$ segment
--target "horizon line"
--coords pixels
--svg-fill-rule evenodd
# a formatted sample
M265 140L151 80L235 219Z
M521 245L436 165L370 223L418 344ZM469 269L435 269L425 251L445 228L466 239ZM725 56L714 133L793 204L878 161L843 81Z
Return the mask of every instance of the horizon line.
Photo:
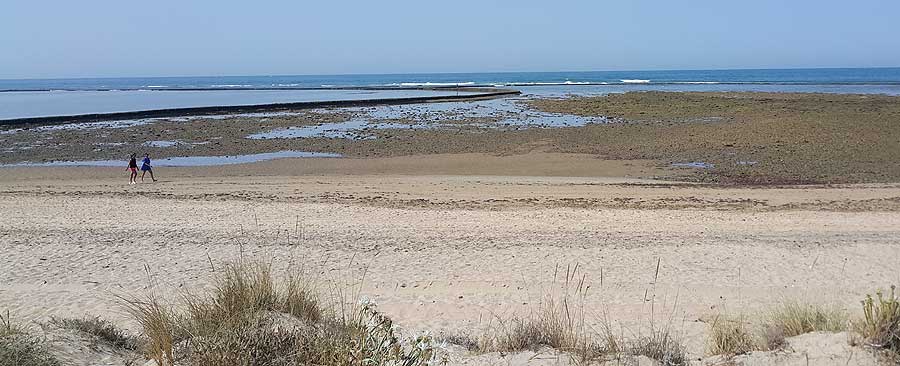
M290 77L341 76L367 76L416 75L452 75L475 74L517 74L540 73L579 73L602 72L653 72L676 71L754 71L777 70L835 70L858 69L900 69L900 66L875 66L871 67L799 67L777 68L712 68L706 69L702 68L676 69L643 69L621 70L573 70L551 71L490 71L468 72L440 72L384 73L333 73L311 74L259 74L253 75L247 74L241 75L237 74L221 75L180 75L158 76L112 76L90 77L34 77L12 78L0 78L1 81L46 80L79 80L102 79L126 79L131 78L135 79L154 78L218 78L241 77Z

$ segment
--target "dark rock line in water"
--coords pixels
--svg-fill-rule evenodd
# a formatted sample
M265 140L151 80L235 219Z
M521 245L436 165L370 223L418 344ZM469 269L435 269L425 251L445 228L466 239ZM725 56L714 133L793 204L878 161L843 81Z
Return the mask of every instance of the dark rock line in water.
M462 85L458 86L454 85L432 86L345 86L323 87L259 87L255 86L227 87L140 87L118 88L42 88L20 89L0 89L0 93L35 92L66 92L89 91L103 91L107 92L114 91L289 91L320 90L324 91L333 90L346 90L381 91L404 90L448 91L454 91L460 88L460 91L475 92L481 91L490 92L497 89L495 85L486 84L484 85ZM513 83L506 86L516 86ZM560 83L559 85L573 85Z
M466 101L490 99L522 94L519 90L499 89L484 90L484 88L472 89L459 88L460 91L477 92L472 94L443 96L431 96L396 98L388 98L357 100L319 101L311 102L277 103L250 105L220 106L176 108L138 111L42 117L31 117L0 120L0 126L7 127L33 127L73 123L110 121L114 120L197 116L236 113L252 113L324 108L363 107L371 106L412 104L455 101Z

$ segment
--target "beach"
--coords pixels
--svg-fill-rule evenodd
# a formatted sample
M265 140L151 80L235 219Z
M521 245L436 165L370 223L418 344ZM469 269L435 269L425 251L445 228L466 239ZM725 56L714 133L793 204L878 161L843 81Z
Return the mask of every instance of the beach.
M708 322L719 313L752 314L789 299L837 305L855 313L863 296L897 280L900 186L893 184L767 188L716 187L621 177L623 167L608 166L609 176L575 177L467 175L456 157L422 157L381 161L385 173L328 172L326 166L339 164L333 159L309 163L326 173L296 171L306 161L289 159L232 168L169 168L158 172L162 182L127 188L118 169L86 168L19 168L5 170L0 182L5 284L0 301L18 316L38 320L52 316L98 315L129 324L117 295L140 294L151 286L169 295L210 281L215 264L242 258L271 262L279 272L300 271L323 281L356 284L404 329L435 332L477 331L497 317L529 313L547 290L561 287L560 268L577 266L591 287L585 299L592 325L607 317L629 335L649 331L652 322L673 327L695 357L704 355ZM436 175L409 174L415 159L431 162ZM490 164L490 157L474 155L464 159ZM555 159L536 154L527 160ZM508 166L510 162L495 158L494 164Z
M441 128L415 128L429 109L398 109L361 127L305 129L382 113L378 109L301 111L286 115L148 121L133 124L25 129L0 135L9 152L0 156L2 163L36 163L0 168L0 247L4 248L0 304L19 318L38 322L53 316L102 316L135 331L120 298L153 291L173 299L186 290L207 288L223 263L252 260L271 264L276 274L303 273L327 292L340 284L371 300L407 333L477 334L510 317L534 313L547 295L563 291L573 277L585 282L586 290L580 295L590 329L610 325L625 338L637 338L665 327L685 346L691 361L708 362L709 327L719 316L753 318L788 300L833 306L857 316L866 295L900 282L900 194L897 134L897 96L733 93L652 93L515 101L518 110L477 113L451 108L428 120ZM54 160L83 161L115 158L131 151L148 151L160 164L154 169L159 182L127 185L124 160L120 167L40 165ZM178 167L164 166L165 158L263 153L279 150L340 154L332 158L287 158L243 164ZM783 357L805 357L817 364L845 364L847 354L859 365L871 361L868 351L842 343L825 351L796 351ZM558 363L538 358L520 362L513 355L454 352L455 364ZM305 137L251 139L247 136L281 130ZM534 115L559 125L532 124ZM825 345L826 335L808 342Z
M825 2L518 2L224 1L82 2L7 1L0 13L0 96L0 366L900 366L900 72L899 1Z

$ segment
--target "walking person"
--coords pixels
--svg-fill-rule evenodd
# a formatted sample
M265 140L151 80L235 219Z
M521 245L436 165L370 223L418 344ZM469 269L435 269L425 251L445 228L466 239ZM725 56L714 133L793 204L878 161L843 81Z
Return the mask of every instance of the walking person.
M154 182L158 181L155 178L152 170L151 161L149 157L149 153L145 153L145 155L142 162L141 171L142 171L141 178L142 183L143 183L145 174L149 172L151 176L152 181Z
M130 177L129 184L136 184L137 173L137 169L136 154L131 154L127 170L130 170Z

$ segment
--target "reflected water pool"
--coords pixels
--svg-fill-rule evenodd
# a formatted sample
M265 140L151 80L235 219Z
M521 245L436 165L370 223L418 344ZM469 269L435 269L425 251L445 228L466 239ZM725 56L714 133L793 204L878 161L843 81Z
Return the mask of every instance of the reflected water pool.
M310 138L314 137L360 139L374 138L372 130L403 129L433 129L469 127L488 128L543 128L578 127L593 123L610 123L606 117L588 117L544 112L529 108L524 104L525 98L501 98L481 101L426 103L420 104L315 110L319 113L350 113L357 116L348 121L277 129L247 136L251 139L277 139Z
M241 164L285 158L341 158L341 154L313 152L291 151L281 151L277 152L243 155L221 156L198 156L165 158L152 160L152 166L157 167L176 167L209 166ZM124 159L121 160L98 160L76 161L56 161L35 163L27 162L12 164L0 164L0 167L66 167L83 166L106 167L126 167L128 162Z

